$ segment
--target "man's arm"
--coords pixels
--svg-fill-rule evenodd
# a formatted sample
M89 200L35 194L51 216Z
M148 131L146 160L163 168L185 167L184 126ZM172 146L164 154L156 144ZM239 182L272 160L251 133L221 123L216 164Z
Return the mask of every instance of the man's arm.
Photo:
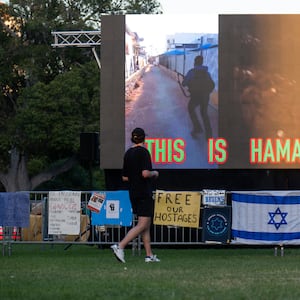
M144 170L142 172L142 176L145 178L150 178L155 177L156 179L159 175L159 172L158 171L154 171Z
M122 180L126 182L129 181L129 178L125 176L122 176Z
M191 76L192 72L190 69L187 74L186 73L186 77L185 75L182 82L182 86L188 86L189 83L192 75Z

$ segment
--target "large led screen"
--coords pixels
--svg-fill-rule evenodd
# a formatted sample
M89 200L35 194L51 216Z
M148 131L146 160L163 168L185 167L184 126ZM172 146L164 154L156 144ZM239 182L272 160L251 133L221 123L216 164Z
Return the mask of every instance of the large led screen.
M230 15L208 14L204 15L142 15L102 16L101 77L101 126L100 130L101 146L101 167L105 169L117 169L122 167L123 152L131 146L130 133L136 127L143 127L147 134L145 146L150 150L154 167L160 169L233 169L256 168L299 168L300 160L300 121L298 117L300 110L300 103L298 97L300 74L299 56L300 50L300 15L272 15L268 14ZM195 64L197 69L202 69L213 80L213 88L202 73L194 70Z

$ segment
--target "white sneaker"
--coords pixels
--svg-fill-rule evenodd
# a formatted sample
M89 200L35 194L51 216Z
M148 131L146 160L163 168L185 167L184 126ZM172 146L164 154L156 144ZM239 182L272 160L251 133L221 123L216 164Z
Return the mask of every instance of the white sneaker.
M119 246L115 244L116 245L112 245L111 248L113 251L115 256L120 262L125 263L124 254L124 250L119 248Z
M146 256L145 258L145 262L148 262L146 263L151 262L160 262L160 258L159 260L156 255L151 255L153 256Z

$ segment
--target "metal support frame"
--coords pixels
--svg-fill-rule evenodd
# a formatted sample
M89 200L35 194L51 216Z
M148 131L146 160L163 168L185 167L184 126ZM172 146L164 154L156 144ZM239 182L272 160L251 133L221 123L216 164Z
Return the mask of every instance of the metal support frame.
M96 47L101 45L101 31L63 31L59 32L51 32L54 37L54 43L50 45L53 47L59 48L70 47L83 47L92 48L92 51L97 62L99 69L101 69L101 66L100 59L97 53L96 48Z

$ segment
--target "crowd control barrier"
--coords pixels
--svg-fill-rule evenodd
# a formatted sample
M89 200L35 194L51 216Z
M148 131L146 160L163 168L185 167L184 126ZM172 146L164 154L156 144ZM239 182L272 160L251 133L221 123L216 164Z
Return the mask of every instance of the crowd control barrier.
M300 244L300 191L224 191L204 190L196 192L182 191L162 191L158 190L154 193L155 209L151 231L152 246L165 246L219 244L226 245L235 244L273 245L277 247ZM7 251L10 255L12 243L55 243L64 244L66 249L75 244L90 244L104 247L118 242L124 237L136 220L132 213L128 191L40 191L38 192L0 193L0 240L4 256ZM139 237L131 243L133 253L141 250L142 243Z
M67 191L54 192L48 191L38 191L40 192L6 193L0 193L0 201L1 209L7 211L8 216L0 216L0 230L5 231L6 233L1 235L0 231L0 241L3 245L3 249L10 247L12 243L54 243L65 244L66 248L74 244L92 244L102 247L116 243L122 239L136 221L135 216L132 215L128 192L126 191L103 191L98 193L105 194L106 199L100 212L96 212L89 209L89 203L95 191L83 191L79 192ZM158 225L154 224L151 229L152 241L152 245L195 245L205 243L205 235L202 234L202 226L199 222L196 227L192 228L173 225ZM131 243L133 253L141 250L141 241L138 239ZM24 213L17 216L18 220L14 220L15 216L13 213L12 205L16 205L16 209ZM79 198L79 207L75 208L75 203ZM202 204L199 212L202 215L204 207ZM71 221L68 228L66 220ZM201 201L201 192L199 195L199 201ZM17 200L12 201L13 197ZM28 200L28 210L27 204L26 200ZM73 230L77 225L77 229ZM13 230L16 229L17 233Z

